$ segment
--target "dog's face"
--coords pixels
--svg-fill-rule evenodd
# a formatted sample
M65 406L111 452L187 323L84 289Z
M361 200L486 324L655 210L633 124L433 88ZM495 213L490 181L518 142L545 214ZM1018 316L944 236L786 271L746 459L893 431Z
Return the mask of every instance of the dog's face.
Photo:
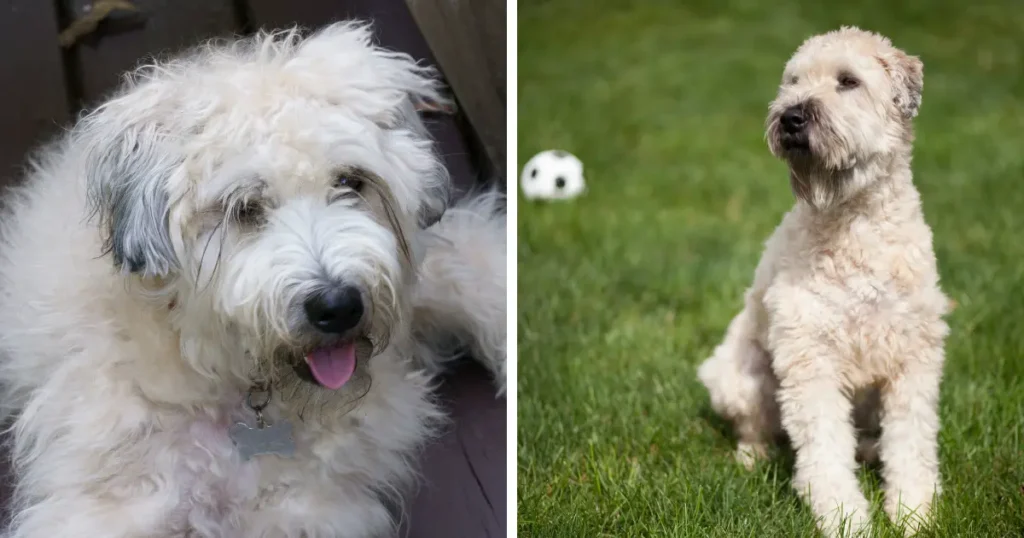
M865 186L862 182L873 175L856 173L858 168L868 166L881 157L908 146L912 137L911 120L919 111L923 82L923 66L920 60L894 48L886 37L853 28L843 29L810 38L798 50L786 65L777 97L770 105L767 121L767 139L772 153L788 162L794 176L794 187L798 195L817 205L825 205L842 199ZM823 180L817 186L807 183L812 178Z
M416 66L409 57L373 48L367 27L339 23L303 41L293 34L265 36L229 47L211 49L146 72L133 87L86 118L78 132L83 144L91 199L101 219L114 262L124 270L168 283L183 314L210 326L198 329L233 336L253 360L247 364L195 365L209 372L226 367L239 377L274 380L293 368L304 380L334 390L348 383L360 361L381 350L402 316L404 290L416 260L415 231L439 219L447 200L448 177L414 108L414 102L439 100L432 74Z

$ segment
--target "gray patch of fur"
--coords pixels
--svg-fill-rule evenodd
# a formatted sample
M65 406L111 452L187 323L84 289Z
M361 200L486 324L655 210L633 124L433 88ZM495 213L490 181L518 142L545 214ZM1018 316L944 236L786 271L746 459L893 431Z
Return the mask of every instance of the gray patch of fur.
M93 214L97 214L104 233L104 251L112 254L114 263L117 267L146 276L164 276L179 268L169 235L168 222L169 198L164 186L165 182L180 162L158 147L157 134L146 129L126 129L117 136L91 143L86 154L86 171L89 201Z

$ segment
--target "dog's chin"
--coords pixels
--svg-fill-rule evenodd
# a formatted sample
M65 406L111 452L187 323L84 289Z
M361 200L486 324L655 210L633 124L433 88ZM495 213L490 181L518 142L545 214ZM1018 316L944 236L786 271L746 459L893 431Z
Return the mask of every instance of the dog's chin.
M782 150L782 157L788 160L792 159L807 160L813 158L809 135L805 133L791 134L785 133L780 136L778 145Z
M860 163L871 159L848 151L835 151L814 137L820 136L813 129L795 134L781 133L774 140L774 155L788 163L790 168L805 174L820 175L824 174L834 178L845 178Z

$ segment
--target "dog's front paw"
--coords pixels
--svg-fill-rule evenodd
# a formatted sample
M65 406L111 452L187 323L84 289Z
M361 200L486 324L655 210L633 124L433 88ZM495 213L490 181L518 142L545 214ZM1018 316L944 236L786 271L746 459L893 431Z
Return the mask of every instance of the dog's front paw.
M885 502L885 510L891 521L908 537L915 536L928 527L931 522L931 509L932 501L931 497L915 502L894 492L891 500L888 495ZM901 497L903 501L899 502Z
M869 505L865 502L840 503L835 501L837 508L819 520L819 529L826 538L867 538L872 536Z
M821 484L818 490L812 491L808 488L797 488L798 493L802 491L805 499L810 501L811 508L817 519L817 527L825 538L864 538L872 536L871 529L871 516L870 505L865 497L857 491L853 490L842 491L842 485L829 482Z

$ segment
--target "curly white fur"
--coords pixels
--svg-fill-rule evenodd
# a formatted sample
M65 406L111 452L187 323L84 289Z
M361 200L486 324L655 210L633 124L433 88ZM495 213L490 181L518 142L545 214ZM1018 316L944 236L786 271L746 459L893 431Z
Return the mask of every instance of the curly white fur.
M787 64L778 97L771 105L768 121L768 141L773 153L789 162L793 188L799 200L767 242L742 311L731 323L724 340L699 370L699 377L710 391L713 408L735 423L739 441L737 456L747 467L764 454L769 443L784 430L797 452L793 486L806 498L826 535L868 529L869 505L859 488L855 472L856 430L853 421L853 399L866 405L880 399L882 432L878 447L884 469L886 512L895 520L911 515L904 528L913 533L927 521L933 497L940 490L937 445L939 388L948 328L943 319L950 305L940 288L931 232L923 218L920 197L911 180L911 121L920 105L922 62L894 48L886 38L851 27L808 39ZM780 117L792 106L804 107L808 115L806 148L784 132Z
M414 110L416 103L441 101L434 73L405 55L374 47L368 25L345 21L303 38L295 30L206 46L180 58L148 66L133 74L122 92L84 118L62 140L40 152L25 184L10 195L4 220L0 267L0 404L13 421L13 461L17 483L8 538L50 538L55 536L268 538L363 537L389 534L394 522L386 504L414 476L414 454L442 417L431 398L431 372L453 352L450 337L491 367L503 388L505 357L505 219L498 194L473 197L443 216L449 179ZM364 326L374 355L359 357L360 382L333 392L298 379L286 360L316 340L302 320L302 301L309 293L339 281L357 286L369 304ZM289 421L295 426L295 457L264 455L244 462L228 437L228 425L248 417L242 401L256 381L278 387L266 412L271 421ZM357 177L367 185L359 194L339 177Z

